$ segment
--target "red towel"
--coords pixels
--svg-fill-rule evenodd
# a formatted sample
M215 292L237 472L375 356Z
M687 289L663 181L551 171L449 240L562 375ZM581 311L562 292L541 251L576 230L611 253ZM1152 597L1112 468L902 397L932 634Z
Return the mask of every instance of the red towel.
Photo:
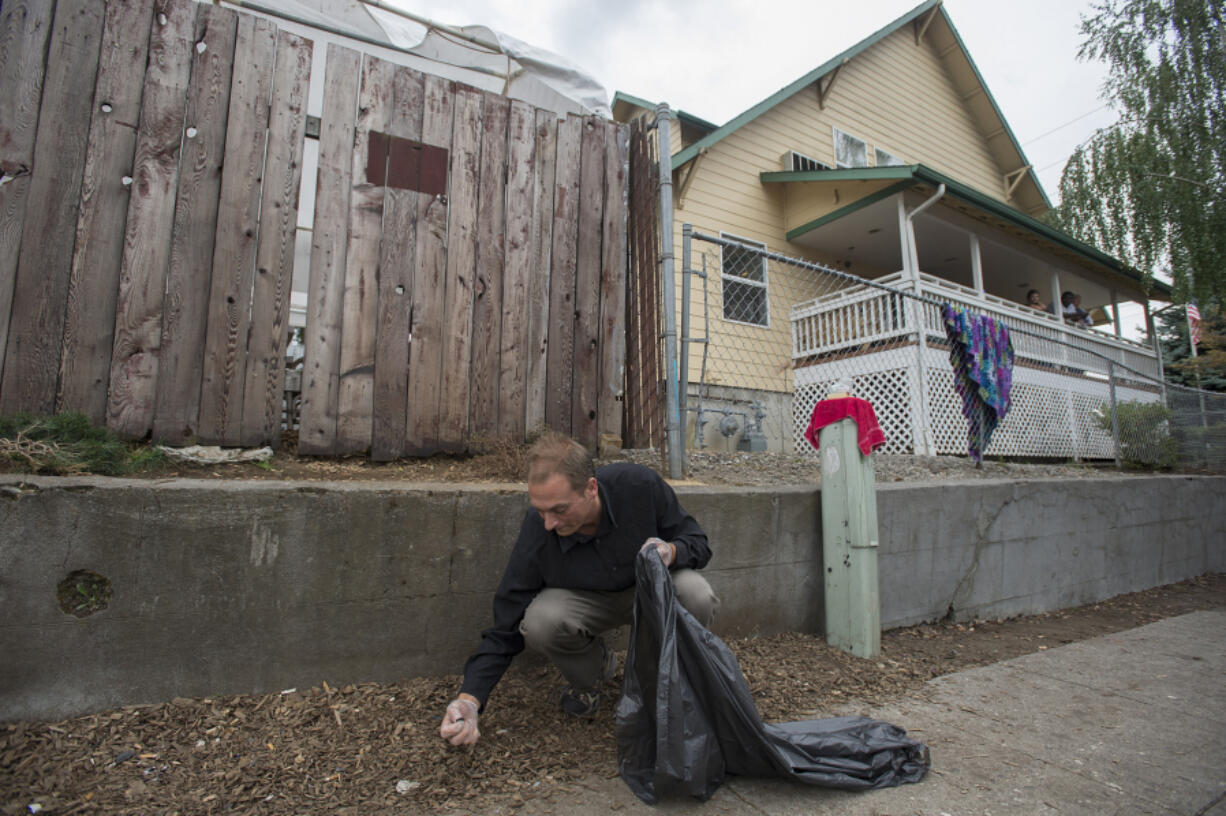
M874 449L884 444L886 440L885 436L879 425L872 405L864 399L852 397L819 400L814 409L810 423L804 435L815 449L819 449L819 431L824 427L845 418L850 418L858 425L858 447L865 456L870 455Z

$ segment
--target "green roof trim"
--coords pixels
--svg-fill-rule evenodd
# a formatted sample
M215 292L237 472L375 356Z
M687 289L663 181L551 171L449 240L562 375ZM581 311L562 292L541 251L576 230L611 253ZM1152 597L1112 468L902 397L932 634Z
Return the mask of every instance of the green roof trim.
M826 224L840 219L854 212L898 193L912 185L909 177L907 180L888 186L852 203L821 217L791 230L786 235L786 240L791 241ZM795 175L815 175L808 173L803 173ZM817 179L805 179L811 181Z
M873 45L889 36L924 13L941 4L943 0L927 0L922 4L810 72L801 77L745 111L702 139L679 152L673 158L674 169L694 158L701 151L716 143L819 79L832 70Z
M890 166L809 171L773 171L760 173L760 181L764 183L781 182L826 181L864 181L913 178L915 169L921 165L890 165Z
M623 101L634 106L649 110L655 110L656 104L642 98L638 97L619 91L615 91L613 99L610 105L610 109L620 101Z
M610 105L610 110L620 101L647 110L654 111L658 104L617 90ZM678 109L671 111L679 120L683 119L695 125L708 131L715 131L720 126L682 110Z
M679 121L684 120L709 132L717 130L719 126L713 123L682 110L675 111Z
M795 172L778 171L760 173L762 183L781 183L851 181L869 181L898 178L901 182L788 232L789 240L879 200L916 182L921 182L934 187L944 183L947 194L1025 229L1143 284L1147 283L1145 276L1116 259L1060 230L926 166L916 165ZM1172 295L1172 286L1156 279L1147 282L1160 294Z

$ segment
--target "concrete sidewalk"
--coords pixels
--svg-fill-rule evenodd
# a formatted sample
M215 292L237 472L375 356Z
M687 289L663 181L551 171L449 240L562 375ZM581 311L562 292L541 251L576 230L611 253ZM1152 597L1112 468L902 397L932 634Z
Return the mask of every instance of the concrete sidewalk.
M739 778L726 782L710 801L668 800L655 807L643 805L613 773L590 776L578 789L549 801L529 800L519 814L726 814L730 816L794 816L820 814L847 816L989 816L1051 814L1154 814L1188 816L1226 816L1226 609L1193 613L1120 633L1072 644L933 680L923 694L866 713L901 726L931 747L933 768L920 784L863 793L832 791L782 781Z

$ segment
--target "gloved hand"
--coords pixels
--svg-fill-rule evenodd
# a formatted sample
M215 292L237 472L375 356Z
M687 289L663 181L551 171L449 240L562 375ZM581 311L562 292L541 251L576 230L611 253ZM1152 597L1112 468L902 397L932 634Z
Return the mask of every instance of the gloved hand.
M676 555L676 546L673 542L668 542L656 537L648 538L641 549L646 549L654 546L659 554L661 559L666 567L670 567L674 562Z
M456 746L474 744L478 739L480 735L478 728L478 704L466 694L452 701L447 707L440 729L440 736Z

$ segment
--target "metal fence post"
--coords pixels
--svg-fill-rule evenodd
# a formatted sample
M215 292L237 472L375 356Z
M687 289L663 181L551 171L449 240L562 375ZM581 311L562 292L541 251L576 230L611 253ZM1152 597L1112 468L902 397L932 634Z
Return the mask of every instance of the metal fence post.
M684 465L678 409L678 364L676 304L672 179L670 136L670 109L666 103L660 103L656 109L656 123L658 150L661 219L660 252L660 281L663 289L666 393L666 425L669 478L682 478Z
M1108 361L1109 392L1114 456L1116 469L1122 468L1121 445L1118 419L1115 372L1115 365L1113 361Z
M685 223L682 227L683 246L682 251L682 289L679 374L678 409L682 445L686 445L688 418L687 408L688 394L689 355L691 342L691 277L692 271L691 256L692 225Z

